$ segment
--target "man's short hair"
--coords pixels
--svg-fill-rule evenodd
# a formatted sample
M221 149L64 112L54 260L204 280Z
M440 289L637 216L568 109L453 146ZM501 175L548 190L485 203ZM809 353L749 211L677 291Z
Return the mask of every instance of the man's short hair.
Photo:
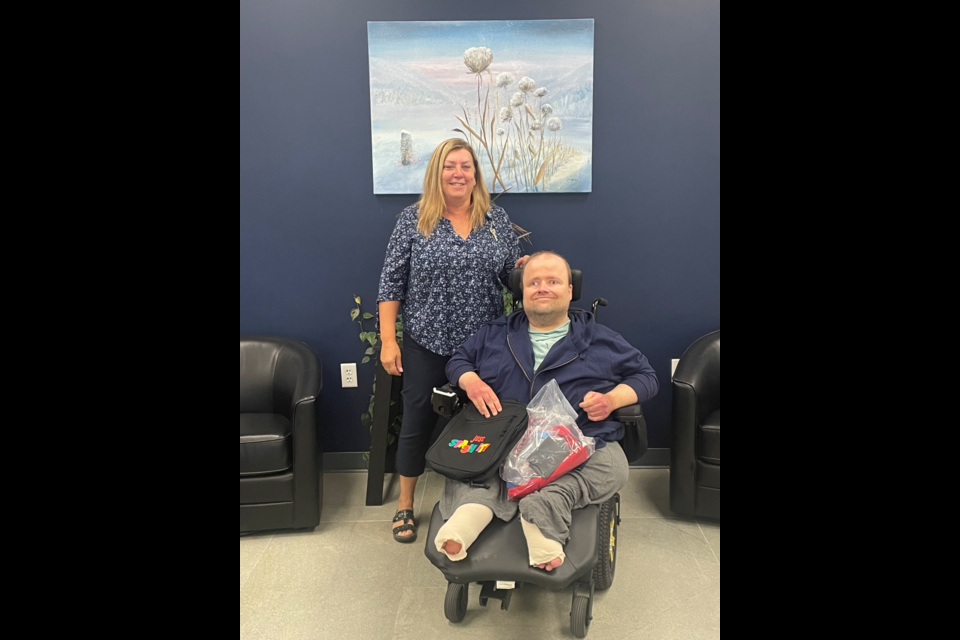
M568 261L561 255L553 251L545 250L543 251L539 251L530 256L524 264L523 271L524 273L527 266L536 258L549 255L559 258L565 263L568 275L568 285L572 285L572 269ZM521 273L521 284L523 284L523 278Z

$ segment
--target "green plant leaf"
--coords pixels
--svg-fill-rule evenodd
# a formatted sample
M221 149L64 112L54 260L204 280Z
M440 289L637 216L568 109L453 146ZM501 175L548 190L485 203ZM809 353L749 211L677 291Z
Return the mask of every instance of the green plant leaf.
M372 314L368 313L364 313L363 316L363 318L369 320L374 318L374 316Z
M375 350L372 346L365 351L365 355L369 356L373 355L373 354Z
M371 359L369 356L362 358L361 364L365 364L371 361Z
M356 308L351 311L351 319L352 321L356 321L360 314L360 308Z
M360 305L361 303L361 299L359 296L355 295L354 294L354 299L357 305Z

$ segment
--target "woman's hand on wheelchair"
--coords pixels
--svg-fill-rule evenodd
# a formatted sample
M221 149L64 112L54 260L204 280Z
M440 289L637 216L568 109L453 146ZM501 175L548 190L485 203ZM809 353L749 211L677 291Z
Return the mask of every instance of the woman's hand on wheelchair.
M497 396L490 386L486 383L474 372L468 372L462 376L458 382L458 386L466 392L470 400L482 415L487 418L498 415L502 410L502 406Z

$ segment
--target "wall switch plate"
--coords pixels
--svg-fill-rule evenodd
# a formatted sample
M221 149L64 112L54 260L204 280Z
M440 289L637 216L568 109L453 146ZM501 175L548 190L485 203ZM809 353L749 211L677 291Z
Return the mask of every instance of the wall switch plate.
M342 388L358 388L357 375L357 367L356 363L345 363L341 365Z
M679 363L679 359L673 359L672 362L671 381L674 378L677 367Z

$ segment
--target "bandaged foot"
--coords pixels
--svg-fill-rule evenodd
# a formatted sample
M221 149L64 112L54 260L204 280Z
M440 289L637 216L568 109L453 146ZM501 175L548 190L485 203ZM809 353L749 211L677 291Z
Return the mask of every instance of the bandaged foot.
M535 524L528 522L521 517L521 523L527 541L530 565L550 572L562 565L566 557L562 546L559 542L546 538Z
M435 542L438 551L443 553L452 561L459 561L467 558L467 551L476 540L479 535L492 521L494 514L490 508L479 504L465 504L460 507L438 532Z

